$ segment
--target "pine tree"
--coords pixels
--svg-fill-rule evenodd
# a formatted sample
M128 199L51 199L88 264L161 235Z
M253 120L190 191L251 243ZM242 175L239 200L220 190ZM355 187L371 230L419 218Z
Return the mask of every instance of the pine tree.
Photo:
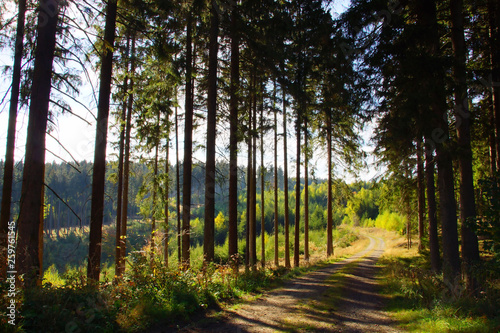
M182 237L182 265L187 268L190 266L190 220L191 198L192 156L192 142L193 120L193 89L192 66L193 62L192 47L193 8L190 8L187 15L186 32L186 55L185 64L186 68L185 77L185 121L184 136L185 134L184 147L183 174L183 202Z
M15 137L21 78L21 69L24 45L25 16L26 8L26 0L19 0L18 5L17 24L14 55L14 59L11 90L11 95L9 107L9 120L8 124L5 161L3 173L3 178L2 197L0 219L0 276L6 279L7 265L7 241L8 227L11 216L11 211L12 191L14 171L14 159Z
M207 141L205 185L205 213L204 248L204 260L211 263L214 259L214 238L215 230L214 226L215 212L215 173L216 127L217 105L217 79L218 57L218 41L219 19L214 2L211 7L210 40L209 53L208 93L207 106Z
M238 144L238 133L239 97L238 99L240 85L239 82L239 73L240 69L239 62L239 25L238 8L235 6L232 11L231 16L231 56L230 65L231 69L230 76L230 107L229 123L230 121L229 166L230 169L229 174L229 222L228 233L229 251L228 255L231 262L237 271L238 261L238 232L237 228L238 206L238 166L237 162Z
M34 71L31 92L28 129L25 153L25 157L20 205L20 212L18 222L18 238L16 256L17 274L24 274L24 283L30 287L39 281L40 263L40 235L41 215L43 218L43 193L45 169L45 138L47 127L52 76L52 68L54 57L58 19L61 5L60 1L53 1L49 2L41 0L39 6Z
M466 49L464 33L463 0L451 0L450 5L452 32L452 41L454 52L455 107L455 114L457 131L459 155L458 159L460 172L460 208L462 257L464 266L464 274L468 290L472 292L475 288L474 278L472 276L474 267L479 261L479 250L478 239L471 225L476 217L476 210L475 203L471 140L471 129L469 104L469 100L467 92L466 63Z

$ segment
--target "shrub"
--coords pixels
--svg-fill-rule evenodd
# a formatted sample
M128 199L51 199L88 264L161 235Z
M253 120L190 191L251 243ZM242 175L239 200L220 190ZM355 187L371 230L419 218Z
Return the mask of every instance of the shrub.
M376 227L384 229L391 231L396 231L402 233L406 227L406 223L405 218L400 215L396 213L392 213L388 211L385 211L377 217L374 223Z

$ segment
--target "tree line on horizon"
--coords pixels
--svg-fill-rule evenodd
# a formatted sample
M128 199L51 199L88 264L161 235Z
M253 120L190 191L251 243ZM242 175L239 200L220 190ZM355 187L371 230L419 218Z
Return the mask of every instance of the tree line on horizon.
M84 254L88 249L88 236L90 207L92 163L84 161L78 162L80 173L66 163L47 163L45 180L48 191L45 197L44 208L44 233L43 266L44 272L55 263L60 273L64 272L65 267L79 267L85 258ZM343 223L347 224L364 225L366 218L376 219L379 199L373 183L359 182L347 185L336 179L334 190L334 208L333 225L337 226ZM144 190L150 170L145 164L133 162L129 190L128 221L136 224L128 237L130 244L126 251L127 255L132 251L138 251L150 241L150 228L152 203L150 194ZM104 268L114 265L114 254L110 253L109 239L114 238L116 213L116 161L107 167L106 195L103 225L107 234L103 248L102 258ZM191 221L191 247L203 246L204 202L204 164L194 164L193 175ZM170 199L168 203L169 215L168 228L163 220L159 225L155 238L159 241L164 241L164 237L168 237L169 257L174 262L179 262L179 243L177 237L177 215L175 197L175 179L169 179ZM309 184L310 230L324 230L327 213L324 209L327 201L327 184L325 179L315 179ZM228 234L227 226L228 206L227 190L228 186L228 178L220 176L216 190L215 245L220 247L226 243ZM264 210L264 231L269 235L273 235L274 204L272 183L274 170L266 170L265 194L269 199L263 203L257 200L257 212ZM238 209L240 213L238 217L238 239L244 239L246 220L246 170L242 169L239 186ZM18 164L15 169L15 182L13 192L13 208L12 213L14 217L19 214L19 200L21 189L22 164ZM278 169L279 178L278 203L279 209L278 224L281 231L284 225L284 212L283 169ZM294 200L295 179L289 179L290 200ZM228 263L227 252L223 255L219 252L216 262L222 264ZM295 210L290 209L289 213L291 225L295 225ZM228 164L217 164L219 174L228 169ZM301 179L302 188L301 195L302 201L304 197L304 179ZM262 235L262 224L257 226L257 234ZM367 197L363 194L365 190L375 194ZM240 245L239 254L243 259L245 254ZM169 174L174 174L176 166L171 166ZM304 209L300 209L301 219L304 219ZM68 249L64 250L64 244L69 244ZM0 188L2 176L0 171ZM256 191L261 192L260 185ZM301 233L305 230L302 224ZM199 261L191 255L193 260ZM4 162L0 161L1 168Z

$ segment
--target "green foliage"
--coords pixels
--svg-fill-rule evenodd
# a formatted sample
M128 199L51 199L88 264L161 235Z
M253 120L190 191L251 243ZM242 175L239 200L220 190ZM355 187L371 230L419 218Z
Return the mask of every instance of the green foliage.
M171 257L170 268L165 267L160 256L155 256L152 261L140 235L150 231L149 224L138 221L131 221L129 239L131 251L127 258L127 267L125 275L121 280L111 282L114 275L113 266L105 264L102 270L102 279L98 288L87 285L85 264L71 267L67 266L64 274L60 274L57 265L53 264L45 271L43 287L27 291L19 296L21 306L18 327L35 332L45 332L49 326L54 331L110 332L123 331L128 332L144 330L151 324L187 320L197 313L211 307L216 307L220 302L234 300L246 294L259 292L279 284L284 280L315 268L307 264L298 269L289 270L282 267L261 269L235 275L232 269L227 265L228 240L215 248L216 258L220 263L203 266L201 261L203 250L201 245L192 247L192 262L191 269L184 271L178 269L175 256ZM310 246L311 254L324 254L326 250L326 235L324 230L310 230ZM348 246L358 238L349 228L334 229L333 236L336 248ZM266 243L266 257L269 263L274 257L274 235L265 233ZM1 319L0 330L8 332L12 328L6 324L5 316ZM280 234L279 243L280 259L284 254L284 237ZM245 242L239 241L240 255L244 253ZM6 308L7 297L0 300L0 306ZM260 236L257 241L257 253L260 258ZM7 290L6 284L0 284L2 294ZM61 235L61 239L67 237L76 237L71 233ZM106 233L114 240L112 230ZM172 249L175 248L175 242L171 241ZM61 252L66 248L60 246Z
M376 219L379 213L379 209L377 203L379 194L377 190L373 188L366 188L362 187L357 192L354 188L354 194L347 202L345 210L346 215L349 216L350 224L355 226L362 225L370 224L371 222L365 220L371 220Z
M394 231L398 232L402 234L406 227L406 219L397 213L386 211L379 215L374 222L374 226L380 228L385 229L390 231Z
M332 236L335 241L334 246L337 247L341 248L345 248L349 246L355 241L358 239L358 235L348 228L337 228L339 229L334 229L333 234ZM325 241L326 243L326 238Z
M475 221L469 221L469 226L477 230L477 233L484 238L483 246L484 250L489 251L494 255L497 263L500 263L500 224L497 222L500 221L500 173L496 173L495 177L486 178L479 181L481 195L479 199L479 206L483 214Z
M85 259L88 254L88 226L81 228L74 228L62 229L49 233L44 233L44 269L47 270L54 265L59 273L80 267L86 265ZM150 224L139 220L129 219L127 231L127 255L130 251L139 250L146 244L146 239L145 235L149 235L151 228ZM106 225L103 227L102 260L103 263L109 263L114 262L115 250L115 225Z
M394 257L381 259L384 293L390 295L389 310L394 316L408 331L431 332L496 332L500 321L500 311L498 307L500 300L500 288L498 271L493 275L486 275L478 272L477 277L480 282L481 290L475 295L468 295L463 285L458 285L452 290L445 285L441 275L437 275L430 271L430 265L427 258L421 257L401 258Z

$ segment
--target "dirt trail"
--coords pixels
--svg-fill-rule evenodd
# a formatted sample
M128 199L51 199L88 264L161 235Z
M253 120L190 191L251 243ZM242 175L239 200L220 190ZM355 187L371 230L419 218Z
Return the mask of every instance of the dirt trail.
M218 320L201 326L184 328L180 332L312 332L398 332L392 325L391 321L383 311L383 297L378 294L376 276L377 271L376 262L384 251L385 245L383 240L366 235L370 239L370 243L366 249L347 259L290 281L281 288L270 292L253 302L243 305L236 310L228 311ZM349 275L345 278L341 302L333 307L327 302L328 290L331 286L327 280L332 274L350 263L356 266L349 269Z

